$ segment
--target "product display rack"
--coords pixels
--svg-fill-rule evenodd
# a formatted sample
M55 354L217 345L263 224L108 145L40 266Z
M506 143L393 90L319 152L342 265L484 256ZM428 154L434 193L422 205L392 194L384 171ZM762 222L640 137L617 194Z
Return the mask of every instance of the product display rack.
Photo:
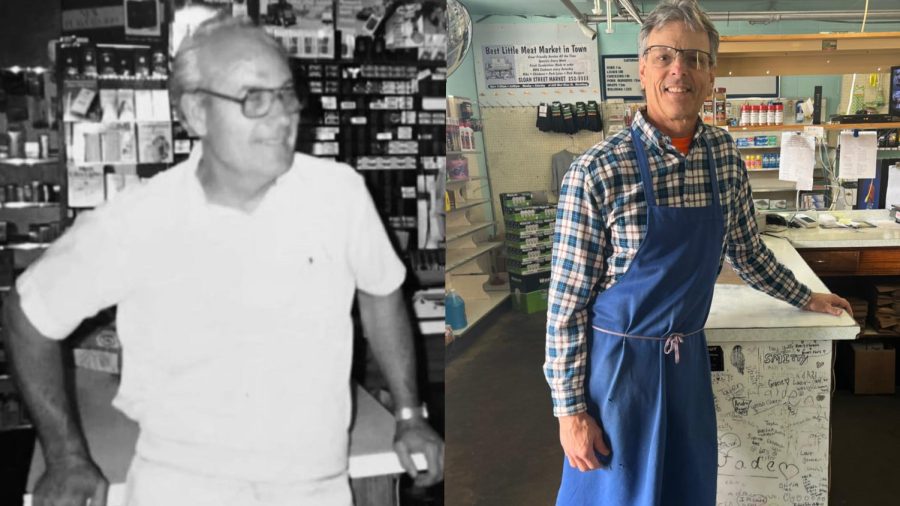
M461 145L456 128L447 128L448 178L446 182L447 280L448 288L452 288L464 299L467 326L453 331L454 338L460 337L509 298L508 283L491 284L494 267L493 253L502 248L503 243L495 238L496 228L488 171L481 163L481 133L477 131L472 135L472 144ZM464 97L448 97L448 127L455 127L462 123L477 123L477 119L464 116L463 111L471 111L474 105L472 100Z
M93 44L85 39L64 38L57 43L57 81L60 85L59 102L60 120L60 163L66 176L68 217L73 219L80 211L92 209L124 189L171 167L176 162L175 153L186 155L190 148L173 142L173 115L167 87L168 63L161 46L134 44Z

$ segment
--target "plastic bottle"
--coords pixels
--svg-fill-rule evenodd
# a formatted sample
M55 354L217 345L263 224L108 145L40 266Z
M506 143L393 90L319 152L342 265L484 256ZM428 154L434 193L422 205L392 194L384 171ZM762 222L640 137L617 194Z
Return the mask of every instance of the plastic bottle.
M802 108L802 101L798 100L795 106L795 122L799 124L804 123L804 114Z
M750 126L759 126L759 121L760 105L751 105L750 122Z
M767 111L767 125L776 125L776 107L774 103L769 103Z
M768 125L767 120L769 108L768 104L764 103L760 105L759 121L759 125L761 126Z
M750 123L750 106L747 104L743 104L741 107L741 113L740 126L748 126Z
M717 88L714 95L715 113L715 125L720 126L727 125L726 102L726 88Z
M450 326L452 330L458 330L464 328L468 325L465 310L465 303L461 296L452 288L445 296L445 323Z
M784 107L782 102L776 102L775 105L775 125L784 125Z

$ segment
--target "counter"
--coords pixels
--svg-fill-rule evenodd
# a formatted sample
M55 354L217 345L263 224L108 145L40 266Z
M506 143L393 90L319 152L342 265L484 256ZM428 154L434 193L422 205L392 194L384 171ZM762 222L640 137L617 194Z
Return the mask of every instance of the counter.
M710 353L718 435L718 469L717 506L765 505L770 506L826 506L828 501L830 421L834 340L855 338L860 329L849 315L834 316L803 311L744 285L726 264L716 286L706 332ZM815 291L827 291L825 286L786 239L764 237L765 242L779 260L794 272L798 279Z
M841 222L848 220L865 220L877 226L874 228L864 228L860 229L846 228L831 228L789 229L776 234L787 238L796 249L847 248L891 248L900 247L900 225L890 218L888 210L848 210L828 212L819 212L811 211L803 213L816 218L820 215L827 214L834 217Z
M118 378L110 374L78 368L75 372L76 394L79 410L91 453L95 460L111 483L107 506L124 506L124 482L139 430L136 424L110 405L118 387ZM404 472L392 448L395 423L392 415L362 388L356 386L354 394L354 419L351 431L349 469L356 505L381 506L393 503L393 476ZM26 490L30 493L45 467L39 443L35 449ZM414 460L420 469L426 469L424 454L414 455ZM26 496L25 506L30 506L30 496Z

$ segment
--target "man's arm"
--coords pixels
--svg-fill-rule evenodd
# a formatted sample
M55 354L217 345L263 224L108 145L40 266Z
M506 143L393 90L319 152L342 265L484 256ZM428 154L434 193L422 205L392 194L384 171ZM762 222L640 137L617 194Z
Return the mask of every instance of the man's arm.
M18 293L14 287L3 305L3 333L17 385L36 427L43 451L46 470L35 486L33 506L84 506L90 498L92 506L105 506L108 483L90 457L85 438L75 416L72 403L67 394L63 367L61 342L45 337L33 326L22 310Z
M411 325L401 289L398 289L385 296L372 295L360 290L357 295L362 323L374 356L387 382L397 408L418 408L420 404L417 388L415 352ZM416 485L428 486L442 480L443 454L443 443L424 418L415 416L408 420L398 420L394 446L400 460L407 472L416 479ZM425 453L428 464L428 472L418 476L411 455L419 452Z
M760 238L755 219L755 211L747 172L742 159L736 155L739 164L740 179L734 203L732 217L728 227L726 256L736 272L748 285L767 294L805 310L830 314L839 316L842 308L852 315L851 307L848 301L834 294L814 293L806 286L798 281L792 272L779 262Z
M554 415L558 417L560 429L560 443L571 466L582 471L588 471L601 467L594 450L608 456L609 451L604 442L598 423L588 414L584 394L584 385L587 362L587 333L589 329L589 305L594 289L603 273L604 219L598 196L585 168L574 165L563 177L554 240L548 306L546 350L544 373L552 394Z

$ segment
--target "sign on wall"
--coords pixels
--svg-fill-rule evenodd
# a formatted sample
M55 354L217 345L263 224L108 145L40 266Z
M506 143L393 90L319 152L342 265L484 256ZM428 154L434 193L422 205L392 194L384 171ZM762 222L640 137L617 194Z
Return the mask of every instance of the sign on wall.
M602 57L603 83L603 99L618 98L628 100L644 100L641 92L639 72L639 59L637 55L610 55ZM727 77L716 76L714 87L725 87L728 98L765 97L779 97L779 78L775 76Z
M548 24L494 25L479 38L478 50L474 57L479 90L479 101L482 106L533 106L552 101L571 102L600 99L597 47L597 43L586 38L570 24Z
M618 98L629 100L643 100L640 83L639 72L639 59L637 55L611 55L603 57L603 99Z

